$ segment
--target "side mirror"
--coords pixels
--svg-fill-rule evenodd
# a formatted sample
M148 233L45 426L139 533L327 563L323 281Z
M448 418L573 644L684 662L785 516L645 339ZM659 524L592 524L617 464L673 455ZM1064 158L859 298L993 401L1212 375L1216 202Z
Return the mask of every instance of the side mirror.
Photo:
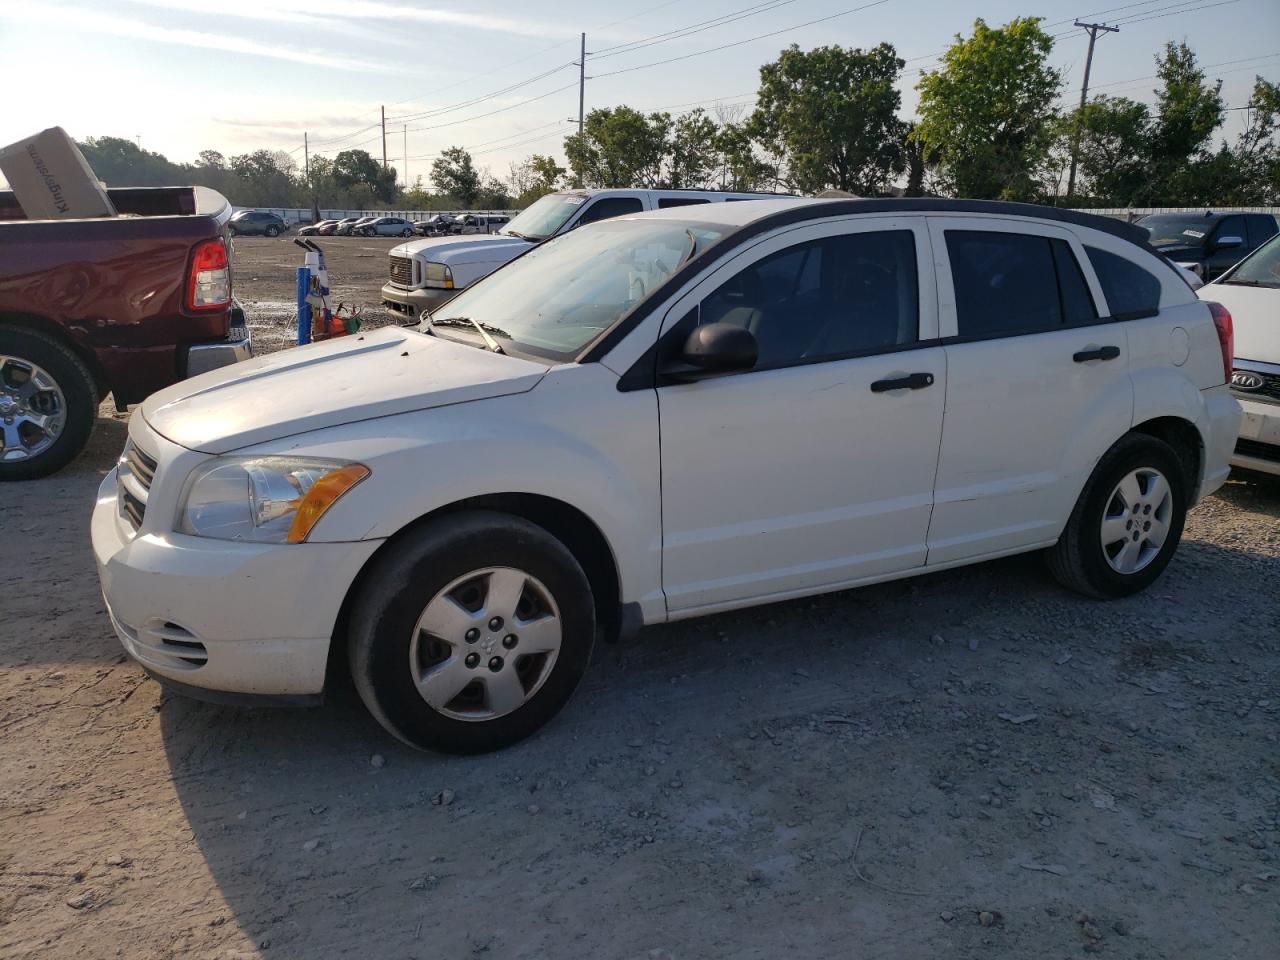
M1215 243L1215 249L1219 250L1235 248L1239 247L1243 245L1243 240L1241 237L1232 235L1233 236L1224 236L1218 239Z
M664 378L676 382L691 382L723 374L750 369L755 366L758 358L758 344L753 334L745 328L726 323L713 323L694 328L686 339L677 362L663 370Z

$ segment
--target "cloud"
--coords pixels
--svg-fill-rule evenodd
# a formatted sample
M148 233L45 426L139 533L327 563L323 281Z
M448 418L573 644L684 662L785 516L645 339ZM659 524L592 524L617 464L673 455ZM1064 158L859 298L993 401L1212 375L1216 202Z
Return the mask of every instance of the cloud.
M358 61L344 55L297 50L275 44L268 44L224 33L164 27L83 7L68 6L46 2L7 10L5 16L47 24L53 14L57 14L64 28L84 30L176 46L195 47L337 69L365 72L402 72L402 68L380 63Z
M212 12L222 15L269 22L307 24L347 30L351 25L349 21L390 20L399 25L414 23L464 27L474 30L556 39L577 37L578 29L562 22L550 22L463 12L455 10L421 7L371 0L223 0L212 8L206 0L129 0L147 6L206 15Z

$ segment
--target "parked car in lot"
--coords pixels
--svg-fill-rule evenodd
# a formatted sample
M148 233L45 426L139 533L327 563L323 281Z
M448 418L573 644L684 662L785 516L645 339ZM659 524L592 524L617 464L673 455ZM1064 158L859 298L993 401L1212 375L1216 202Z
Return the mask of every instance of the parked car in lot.
M395 317L416 319L422 311L434 309L471 284L537 244L582 225L630 213L727 201L756 200L775 195L708 191L611 189L607 190L575 190L545 195L491 235L416 240L392 248L389 255L389 281L382 288L383 306ZM449 232L465 233L461 224ZM471 234L481 234L473 223Z
M454 222L449 232L456 235L488 234L497 233L510 222L511 218L507 215L491 214L462 214L454 218Z
M124 648L153 674L193 695L314 699L323 691L330 663L347 662L364 703L390 732L416 747L465 753L502 747L534 731L562 708L585 671L596 635L1039 550L1064 585L1093 597L1123 597L1151 585L1173 557L1188 507L1224 482L1241 412L1230 391L1231 317L1221 305L1202 303L1134 227L1103 218L1021 204L934 200L794 200L672 208L592 224L546 242L482 280L414 330L392 327L264 358L160 392L132 419L126 455L101 486L91 529L106 601Z
M247 358L253 352L244 316L232 298L230 223L232 208L220 194L202 187L112 188L107 193L122 217L78 220L26 220L11 191L0 194L0 481L39 478L60 469L77 455L89 437L100 401L110 393L120 410L181 379Z
M453 222L453 216L442 214L437 214L420 221L416 226L416 232L421 236L441 236L450 233Z
M368 218L364 217L347 217L339 220L333 227L333 235L344 236L351 235L352 229L358 224Z
M1190 270L1207 282L1214 279L1278 232L1276 218L1269 214L1206 211L1202 214L1188 213L1165 213L1148 215L1136 222L1150 234L1150 243L1177 264Z
M283 218L273 213L248 210L243 210L236 213L231 217L228 228L231 235L276 237L288 231L289 225Z
M1273 238L1214 282L1201 289L1200 297L1219 302L1232 313L1235 331L1235 355L1232 388L1243 409L1243 417L1232 465L1280 476L1280 235Z
M300 227L297 231L298 236L305 236L328 235L325 231L327 228L331 234L331 228L339 222L335 219L322 219L313 224Z
M413 225L410 221L397 217L378 217L367 220L358 227L359 232L366 237L383 236L413 237L415 232Z

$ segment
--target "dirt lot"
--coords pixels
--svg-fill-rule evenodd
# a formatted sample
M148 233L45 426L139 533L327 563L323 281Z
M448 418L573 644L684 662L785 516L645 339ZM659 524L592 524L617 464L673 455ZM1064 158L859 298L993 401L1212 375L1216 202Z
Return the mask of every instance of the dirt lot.
M235 240L233 262L235 295L244 307L259 349L269 351L296 343L295 270L303 262L303 252L287 237L278 238L240 237ZM381 288L388 275L388 250L405 241L400 238L370 238L312 237L324 249L334 305L342 303L356 306L370 325L381 325L392 321L381 305Z
M1180 552L1166 575L1145 595L1105 605L1062 592L1030 557L645 631L632 642L603 648L565 714L532 740L500 754L464 759L415 755L383 735L343 684L322 709L237 711L166 695L123 656L104 615L86 535L94 490L124 442L124 420L105 411L88 452L54 479L6 487L0 514L0 958L194 957L527 958L1068 958L1091 952L1114 958L1274 958L1280 922L1280 482L1240 478L1192 512ZM287 300L288 280L267 281L268 261L244 253L272 241L238 241L240 295ZM358 266L383 242L347 240ZM335 256L335 287L357 275Z

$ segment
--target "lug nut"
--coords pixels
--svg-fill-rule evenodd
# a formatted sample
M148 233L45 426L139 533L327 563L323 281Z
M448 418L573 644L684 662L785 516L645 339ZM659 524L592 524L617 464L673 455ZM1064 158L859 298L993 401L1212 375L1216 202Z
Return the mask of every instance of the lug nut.
M466 657L464 661L466 667L473 669L479 664L480 658L479 653L471 652Z
M519 640L515 634L509 634L504 637L502 642L504 647L508 649L514 648Z
M497 672L502 669L503 663L503 658L495 656L488 661L488 668L493 672Z
M501 629L503 625L503 618L495 616L489 622L488 626L491 631L497 631Z
M473 643L477 641L480 635L480 631L474 627L467 630L465 634L465 640L469 643Z

